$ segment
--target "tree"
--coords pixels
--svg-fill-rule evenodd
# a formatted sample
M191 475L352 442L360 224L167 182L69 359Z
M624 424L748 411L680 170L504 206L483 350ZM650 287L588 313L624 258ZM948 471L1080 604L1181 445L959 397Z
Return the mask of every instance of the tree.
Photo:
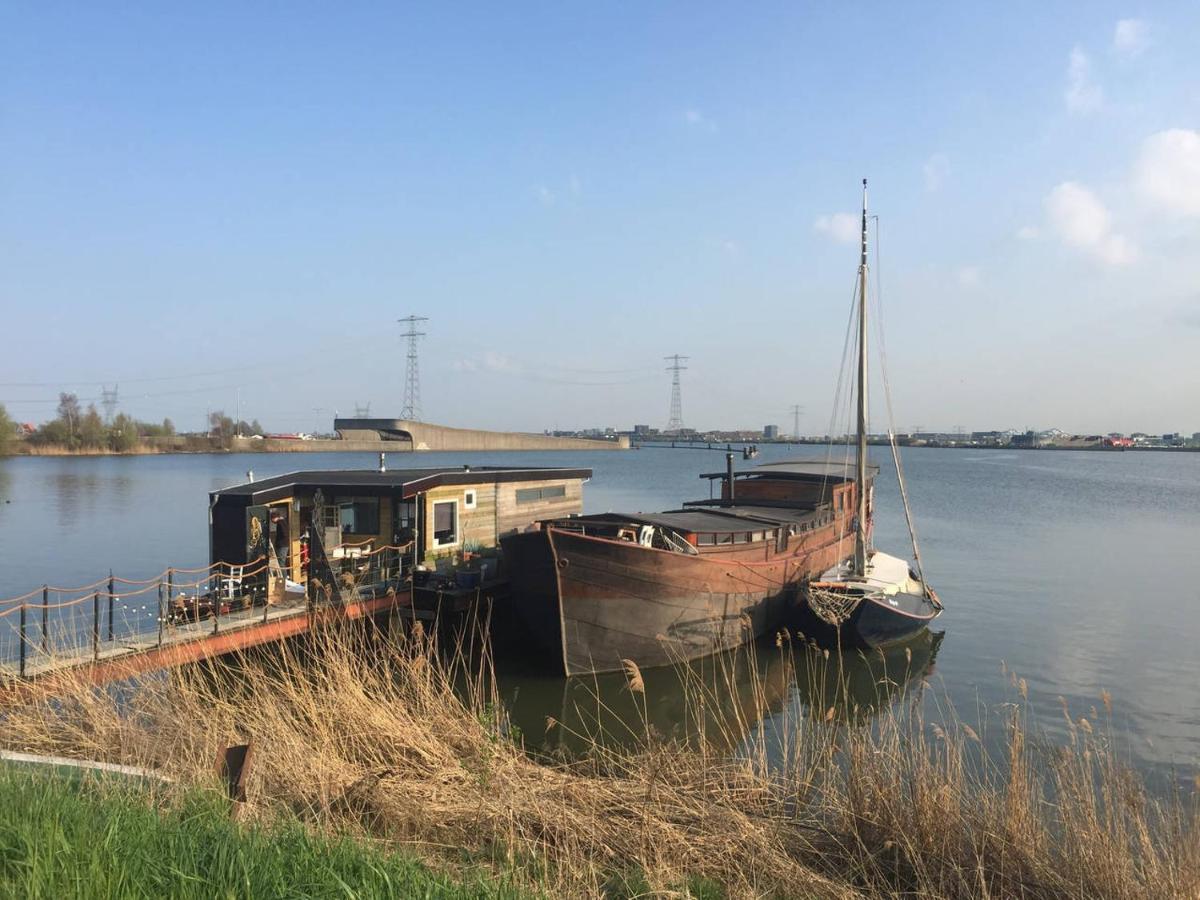
M69 439L73 441L81 419L79 399L75 393L61 392L57 412L58 418L66 425Z
M80 446L90 449L99 448L106 443L106 430L103 420L93 404L89 404L86 412L78 421L76 435Z
M223 446L228 446L235 432L235 422L222 411L213 411L209 417L210 434L219 440Z
M122 453L132 451L138 443L138 426L135 420L124 413L120 413L114 419L108 434L109 446L113 451Z
M263 428L257 419L254 419L250 424L250 434L259 435L265 434Z
M161 427L163 436L174 436L176 432L175 426L170 418L164 418Z
M0 456L6 455L11 451L16 435L16 424L9 416L5 407L0 404Z

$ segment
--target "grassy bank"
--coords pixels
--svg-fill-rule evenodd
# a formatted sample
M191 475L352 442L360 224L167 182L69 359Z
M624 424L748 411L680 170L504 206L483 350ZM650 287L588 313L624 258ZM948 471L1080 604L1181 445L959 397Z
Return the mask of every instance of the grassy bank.
M104 779L24 772L5 766L0 777L0 896L33 900L136 898L233 898L334 897L409 898L516 898L525 895L498 879L480 873L449 875L435 873L414 857L343 837L328 837L304 828L295 818L281 818L268 825L240 825L231 820L229 803L215 792L192 788L180 791Z
M369 645L333 633L314 655L274 657L267 666L247 659L235 670L187 673L142 687L119 702L82 685L69 697L10 710L0 736L10 747L153 767L193 786L210 784L212 761L221 746L253 740L256 754L245 815L262 824L297 819L311 829L409 848L436 867L459 866L464 858L515 878L522 889L564 896L633 896L651 890L727 896L1140 897L1195 896L1200 889L1200 833L1194 792L1156 801L1120 762L1103 730L1103 713L1077 717L1065 710L1069 740L1056 747L1029 733L1018 687L997 755L984 754L976 730L949 714L926 722L920 687L873 719L836 703L769 737L753 724L779 703L778 691L765 684L739 696L737 716L685 745L659 740L648 726L632 747L595 740L588 751L567 760L532 759L513 736L486 674L456 658L446 662L421 638ZM704 708L725 702L720 685L686 681L680 686L702 721ZM807 649L797 655L782 641L781 665L824 656ZM631 666L627 689L640 697L642 674Z

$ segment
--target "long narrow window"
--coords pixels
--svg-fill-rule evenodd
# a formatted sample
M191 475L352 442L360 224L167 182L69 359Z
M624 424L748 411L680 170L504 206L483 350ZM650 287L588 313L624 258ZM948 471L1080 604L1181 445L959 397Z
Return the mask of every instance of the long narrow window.
M443 501L433 503L433 543L435 547L443 547L455 544L458 540L457 529L457 501Z
M516 503L521 504L536 502L543 500L562 498L566 496L566 490L565 485L555 485L537 488L516 489Z

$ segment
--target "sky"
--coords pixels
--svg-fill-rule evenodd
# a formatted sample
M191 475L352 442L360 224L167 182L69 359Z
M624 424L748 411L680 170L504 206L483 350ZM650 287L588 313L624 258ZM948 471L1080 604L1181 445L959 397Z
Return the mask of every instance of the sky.
M92 399L116 383L124 412L199 430L208 410L236 411L274 431L329 430L334 413L400 414L407 362L399 317L428 316L419 350L421 418L450 425L521 430L667 424L670 400L669 353L689 356L682 378L683 422L693 428L792 428L791 405L802 404L801 432L819 434L845 423L832 414L856 270L861 178L869 177L871 214L879 216L874 274L896 429L1060 428L1069 432L1200 431L1200 6L1192 3L857 4L135 4L10 2L0 17L0 402L21 422L50 418L62 389ZM887 427L876 355L872 428Z

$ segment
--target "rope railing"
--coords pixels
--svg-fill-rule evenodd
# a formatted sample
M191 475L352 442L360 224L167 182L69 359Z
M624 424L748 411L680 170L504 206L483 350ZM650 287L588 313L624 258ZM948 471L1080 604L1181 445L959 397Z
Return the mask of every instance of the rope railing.
M271 610L293 610L298 602L309 609L332 602L313 588L317 583L306 559L302 566L282 564L283 571L291 575L299 571L308 576L308 586L296 592L297 583L277 576L277 560L269 554L244 563L217 562L200 568L168 568L150 579L129 579L113 575L85 585L68 588L49 585L0 602L0 675L13 672L23 678L30 674L30 665L53 666L60 660L81 662L119 649L148 649L178 640L219 633L223 622L269 621ZM386 544L368 550L369 540L337 546L360 550L355 555L332 561L335 572L354 572L356 579L369 578L363 589L378 592L386 582L393 590L406 568L404 554L414 543Z

